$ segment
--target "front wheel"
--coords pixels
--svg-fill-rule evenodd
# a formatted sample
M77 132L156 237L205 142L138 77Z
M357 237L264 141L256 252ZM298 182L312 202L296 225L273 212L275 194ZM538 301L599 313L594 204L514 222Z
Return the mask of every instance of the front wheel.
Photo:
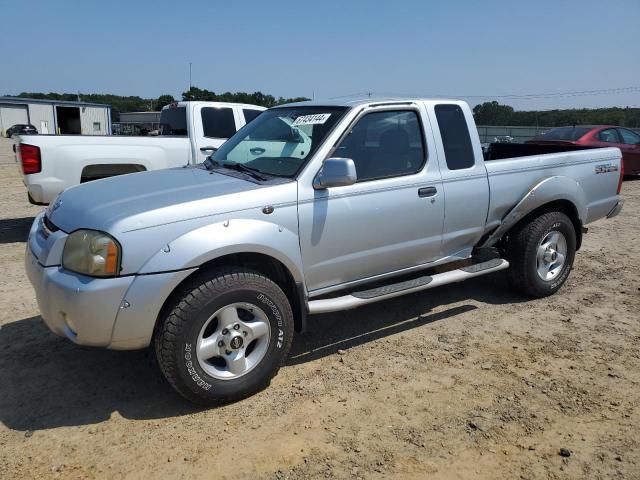
M562 212L547 212L519 227L509 236L506 247L506 256L510 264L509 274L512 285L525 294L535 297L546 297L556 292L566 280L572 268L576 249L576 234L573 222Z
M155 335L155 351L162 374L174 388L187 399L196 403L207 405L236 400L252 394L266 387L285 359L291 344L294 324L292 310L285 294L272 280L255 272L241 269L233 269L197 277L183 289L161 320Z

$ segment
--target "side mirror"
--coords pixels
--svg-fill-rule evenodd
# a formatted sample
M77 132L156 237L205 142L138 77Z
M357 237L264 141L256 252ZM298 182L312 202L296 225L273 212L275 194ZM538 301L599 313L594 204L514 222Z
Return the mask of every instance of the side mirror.
M313 185L314 189L324 189L332 187L353 185L357 181L357 177L355 165L352 159L342 158L330 158L325 160L322 168L314 180Z

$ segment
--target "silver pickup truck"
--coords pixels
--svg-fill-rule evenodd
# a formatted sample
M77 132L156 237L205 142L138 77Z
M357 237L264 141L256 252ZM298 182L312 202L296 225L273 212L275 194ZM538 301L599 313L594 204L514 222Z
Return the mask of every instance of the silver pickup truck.
M344 310L506 269L514 287L530 297L544 297L557 291L567 279L588 223L620 212L621 154L617 148L589 149L539 145L494 144L483 154L470 108L462 101L416 99L367 101L306 102L270 109L240 130L201 165L125 175L68 188L33 222L26 252L26 271L35 288L42 317L52 331L78 344L118 349L137 349L153 346L162 374L177 391L192 401L207 404L241 398L266 386L286 357L295 331L303 330L309 314Z

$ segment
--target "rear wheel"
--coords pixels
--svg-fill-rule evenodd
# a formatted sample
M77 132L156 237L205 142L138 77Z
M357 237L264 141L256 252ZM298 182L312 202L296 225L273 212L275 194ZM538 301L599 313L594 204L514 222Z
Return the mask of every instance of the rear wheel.
M517 228L509 237L506 247L506 256L510 263L509 275L512 283L518 290L530 296L537 297L544 297L555 293L567 279L573 264L576 248L576 232L572 222L563 212L547 212Z
M197 278L184 288L159 325L155 338L155 350L160 368L164 376L181 395L194 402L207 405L239 399L254 393L266 387L285 359L293 336L293 314L287 298L280 288L270 279L252 271L237 269L215 272L210 275Z

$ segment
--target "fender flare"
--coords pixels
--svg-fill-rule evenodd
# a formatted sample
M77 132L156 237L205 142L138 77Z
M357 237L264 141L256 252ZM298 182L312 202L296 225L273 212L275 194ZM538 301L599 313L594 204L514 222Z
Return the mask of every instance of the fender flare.
M153 255L140 269L139 274L147 274L197 268L206 263L217 258L231 254L246 253L255 253L267 255L281 262L289 271L296 282L304 283L303 270L298 237L296 233L284 226L261 220L247 219L230 219L197 228L169 242L167 247Z
M533 211L549 203L560 200L568 201L575 207L580 223L583 224L587 216L587 202L585 192L577 181L567 176L552 176L541 181L528 191L526 195L506 214L498 228L488 237L482 245L484 247L492 246L520 220Z

